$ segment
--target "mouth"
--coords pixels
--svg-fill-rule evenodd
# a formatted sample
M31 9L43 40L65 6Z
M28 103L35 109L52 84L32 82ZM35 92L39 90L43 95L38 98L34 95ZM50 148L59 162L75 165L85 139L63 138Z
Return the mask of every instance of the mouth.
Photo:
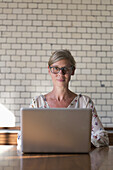
M62 79L57 79L57 81L64 82L66 80Z

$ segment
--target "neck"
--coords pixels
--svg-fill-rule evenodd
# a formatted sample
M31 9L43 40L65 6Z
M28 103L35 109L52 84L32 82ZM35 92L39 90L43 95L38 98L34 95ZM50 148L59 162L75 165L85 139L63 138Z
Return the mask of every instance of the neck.
M53 98L54 98L59 101L64 100L65 100L68 95L70 94L70 90L67 88L63 88L59 87L61 88L56 87L58 88L53 88L52 93L51 91Z

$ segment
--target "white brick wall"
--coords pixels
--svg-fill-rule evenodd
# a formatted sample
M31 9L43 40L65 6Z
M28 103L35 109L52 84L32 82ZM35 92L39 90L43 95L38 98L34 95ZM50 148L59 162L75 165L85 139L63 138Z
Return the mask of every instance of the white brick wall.
M113 0L39 0L41 1L33 0L0 0L0 102L15 114L17 127L20 123L19 113L20 107L29 105L31 98L42 93L46 93L52 89L52 85L47 68L47 61L52 51L59 49L69 49L74 56L77 63L76 75L72 77L72 80L69 87L75 92L89 95L93 99L100 117L104 126L113 126L113 87L113 39Z

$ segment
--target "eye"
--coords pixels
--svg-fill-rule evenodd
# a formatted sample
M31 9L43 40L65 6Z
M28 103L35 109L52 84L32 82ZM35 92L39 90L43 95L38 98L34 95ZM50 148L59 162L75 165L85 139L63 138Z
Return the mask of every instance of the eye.
M53 67L55 71L59 71L59 68L57 67Z
M63 69L66 73L68 70L68 68L67 67L63 67Z
M66 67L64 67L64 70L67 71L69 69Z

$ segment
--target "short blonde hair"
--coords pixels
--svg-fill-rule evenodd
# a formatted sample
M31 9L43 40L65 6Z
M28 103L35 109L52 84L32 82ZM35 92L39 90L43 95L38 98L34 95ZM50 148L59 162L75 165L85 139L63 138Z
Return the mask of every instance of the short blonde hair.
M54 52L53 52L49 59L48 64L48 66L50 66L54 63L60 60L65 59L69 61L71 65L75 68L76 63L73 56L71 54L69 50L58 50Z

